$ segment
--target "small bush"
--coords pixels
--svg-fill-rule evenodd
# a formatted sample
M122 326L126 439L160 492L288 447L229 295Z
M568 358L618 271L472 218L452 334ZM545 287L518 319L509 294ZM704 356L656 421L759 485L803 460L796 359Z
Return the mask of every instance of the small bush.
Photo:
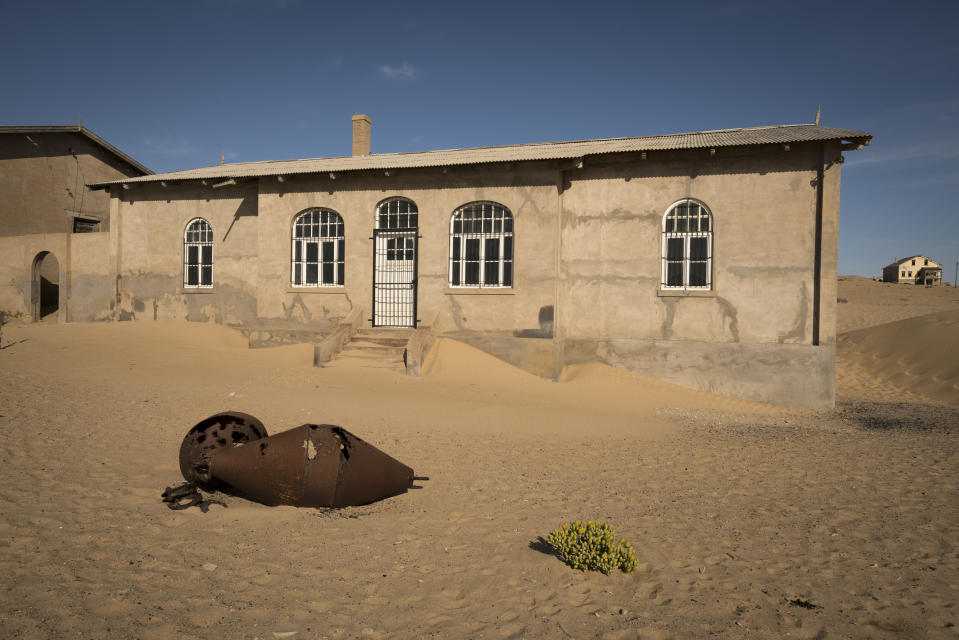
M586 521L577 521L565 524L551 532L547 539L548 544L558 553L565 563L575 569L584 570L598 570L608 575L612 571L619 569L626 573L634 571L637 564L634 551L629 542L621 538L617 543L612 529L605 523Z

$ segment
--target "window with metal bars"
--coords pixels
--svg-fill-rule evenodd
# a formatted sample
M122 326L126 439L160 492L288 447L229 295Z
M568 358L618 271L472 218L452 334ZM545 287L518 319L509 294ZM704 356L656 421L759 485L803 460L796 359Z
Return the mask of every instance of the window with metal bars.
M413 201L403 198L392 198L378 204L376 215L376 229L392 230L413 229L418 229L418 211L417 206Z
M212 288L213 248L213 235L212 228L206 220L201 218L195 218L188 223L184 236L184 264L183 287L188 288Z
M313 208L298 214L293 221L291 283L298 287L320 287L343 286L344 282L345 233L343 221L340 215L334 211L322 208Z
M705 205L692 199L685 199L671 206L664 217L662 251L662 289L688 289L711 290L712 252L713 227L711 214Z
M503 205L492 202L474 202L462 206L454 212L451 221L449 283L451 287L508 288L513 286L513 216Z

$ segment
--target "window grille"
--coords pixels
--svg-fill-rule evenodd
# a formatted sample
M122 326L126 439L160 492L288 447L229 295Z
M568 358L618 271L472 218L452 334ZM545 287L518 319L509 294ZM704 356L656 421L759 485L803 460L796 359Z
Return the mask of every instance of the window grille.
M196 218L187 225L184 237L184 272L183 287L188 288L212 288L213 248L213 235L212 228L206 220L201 218Z
M73 220L73 233L84 233L99 232L100 221L96 219L92 219L76 217Z
M399 229L418 229L418 210L415 203L404 198L394 198L381 203L377 208L376 229L386 230Z
M294 286L303 287L343 286L344 282L345 237L343 220L338 213L328 209L314 208L301 213L294 219L292 245L292 268L291 281Z
M662 253L662 289L690 289L711 290L712 252L713 227L710 211L702 204L693 200L684 200L672 206L664 217Z
M449 283L451 287L506 288L513 286L513 216L504 206L492 202L475 202L463 206L456 210L451 218Z

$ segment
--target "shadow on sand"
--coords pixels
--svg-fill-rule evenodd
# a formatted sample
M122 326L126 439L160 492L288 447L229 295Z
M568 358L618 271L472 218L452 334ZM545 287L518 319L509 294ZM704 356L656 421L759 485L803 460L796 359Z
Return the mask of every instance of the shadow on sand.
M943 405L900 402L873 402L856 400L837 402L836 412L839 418L845 423L869 430L884 431L931 431L953 433L959 432L959 408Z

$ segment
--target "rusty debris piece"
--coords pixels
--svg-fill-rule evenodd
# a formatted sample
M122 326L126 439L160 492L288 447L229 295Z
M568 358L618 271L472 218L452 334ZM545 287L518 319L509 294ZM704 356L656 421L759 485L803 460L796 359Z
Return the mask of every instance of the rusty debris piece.
M215 504L223 506L225 509L228 505L225 502L212 499L204 499L196 484L191 482L188 482L176 487L167 487L161 495L161 498L171 510L182 510L194 506L199 506L205 514L211 505Z
M245 414L218 414L198 424L187 434L180 452L181 471L188 482L196 482L204 487L225 485L256 501L270 506L283 505L306 507L340 507L362 505L402 493L412 487L414 480L428 479L414 476L413 470L339 426L306 424L269 437L255 437L266 430L258 420ZM235 433L238 440L231 440Z

